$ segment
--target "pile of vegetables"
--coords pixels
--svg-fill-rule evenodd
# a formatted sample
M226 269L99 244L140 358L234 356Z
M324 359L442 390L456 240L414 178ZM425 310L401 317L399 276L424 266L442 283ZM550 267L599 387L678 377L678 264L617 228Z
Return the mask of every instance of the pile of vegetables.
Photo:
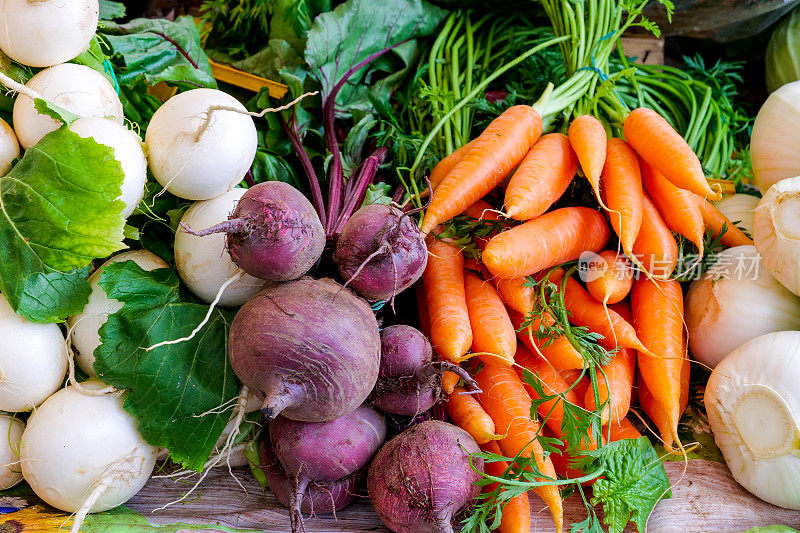
M715 439L738 482L766 501L796 509L798 407L791 391L799 372L793 358L800 322L797 228L800 81L788 82L787 62L769 61L771 93L754 122L749 150L758 197L745 181L749 119L736 97L740 64L687 58L680 67L634 64L619 39L634 26L658 34L641 0L541 1L519 18L441 8L421 0L276 2L205 3L198 18L114 20L124 17L124 5L105 1L0 0L0 83L9 90L0 96L0 298L0 426L8 435L1 489L26 481L43 502L74 515L71 529L78 532L87 515L120 506L141 490L160 461L166 477L196 478L183 501L215 466L246 466L287 509L292 532L302 531L307 516L335 513L366 493L380 519L394 532L527 532L534 494L549 508L557 532L564 529L564 498L575 493L586 505L586 520L568 526L573 531L645 529L650 513L671 488L659 454L686 459L693 446L681 421L697 381L707 382L704 405ZM208 56L285 84L286 94L219 89ZM794 32L796 13L774 34L769 56ZM722 198L719 180L734 182L739 194Z

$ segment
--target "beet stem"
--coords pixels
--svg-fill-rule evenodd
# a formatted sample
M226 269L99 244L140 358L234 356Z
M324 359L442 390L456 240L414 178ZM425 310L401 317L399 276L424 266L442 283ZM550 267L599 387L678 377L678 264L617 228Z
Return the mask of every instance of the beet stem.
M212 234L224 232L227 233L241 233L245 232L245 220L237 218L224 221L220 223L203 230L196 231L192 229L187 225L183 223L180 223L181 228L187 233L200 237Z
M373 182L378 169L385 159L387 152L386 147L381 147L376 150L363 162L359 173L354 181L353 189L334 229L334 234L338 234L342 232L345 225L355 211L362 202L368 187Z
M279 121L293 148L300 161L308 180L312 195L312 200L321 222L324 228L326 225L326 210L319 182L308 154L303 146L296 129L296 121L292 117L291 125L287 123L282 115L278 114Z
M432 377L441 375L447 371L457 374L465 383L467 390L477 393L482 392L480 387L471 375L464 369L460 366L446 361L435 361L426 365L417 372L417 376L419 380L428 379Z

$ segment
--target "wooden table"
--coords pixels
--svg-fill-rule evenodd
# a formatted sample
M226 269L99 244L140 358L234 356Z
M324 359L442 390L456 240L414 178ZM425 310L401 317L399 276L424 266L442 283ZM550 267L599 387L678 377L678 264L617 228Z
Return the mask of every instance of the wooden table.
M746 492L735 482L724 465L706 460L691 460L684 471L684 463L666 463L665 467L673 486L673 497L660 503L649 519L647 531L651 533L739 533L751 527L779 524L800 528L800 512L783 509L763 502ZM154 479L126 505L144 514L151 523L187 522L249 529L271 533L285 533L289 531L288 513L271 495L260 488L246 469L234 469L235 473L246 489L246 494L224 469L217 469L203 482L201 491L189 497L191 501L180 503L154 513L152 509L181 497L187 488L187 484L165 479ZM344 533L388 532L376 516L367 500L361 500L340 511L335 521L332 517L308 518L305 523L307 533ZM534 516L531 531L548 532L554 531L549 513L538 498L532 497ZM565 502L565 525L585 519L585 511L579 500L572 498Z

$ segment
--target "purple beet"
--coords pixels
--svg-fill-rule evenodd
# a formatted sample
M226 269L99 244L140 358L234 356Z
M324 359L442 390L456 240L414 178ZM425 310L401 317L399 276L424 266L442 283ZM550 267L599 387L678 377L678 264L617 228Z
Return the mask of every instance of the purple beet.
M451 424L436 420L430 420L412 427L391 440L381 448L370 466L367 481L370 498L376 512L387 527L396 533L454 533L453 522L461 510L476 497L480 489L475 484L482 476L470 466L469 456L480 451L473 438L464 430ZM483 470L483 460L476 456L471 463L477 470Z
M332 483L311 482L307 485L304 498L300 504L299 513L322 515L333 513L343 508L353 501L358 485L365 474L364 470L360 470ZM260 447L261 468L265 475L270 489L280 504L290 509L295 484L293 479L289 479L275 456L274 452L266 440L261 440Z
M357 210L344 227L338 239L334 257L339 273L349 287L370 301L378 301L390 299L409 287L421 277L427 263L427 249L422 234L411 218L392 206L373 204Z
M408 416L415 416L430 409L441 397L441 378L445 371L455 372L464 379L470 389L478 390L477 384L465 370L458 366L444 361L433 361L433 350L427 338L418 329L405 325L395 325L382 329L381 334L381 363L378 381L371 402L384 412Z
M262 411L268 422L280 414L295 421L326 422L351 412L363 403L373 388L377 379L380 361L380 337L377 322L369 304L331 279L302 279L271 286L250 299L237 313L231 326L229 340L229 356L234 371L243 384L265 397Z
M228 220L205 230L197 231L184 227L186 231L199 236L222 232L228 233L227 247L232 260L244 271L254 277L277 282L297 279L308 272L322 254L326 242L324 229L316 212L306 197L295 188L283 182L272 181L257 184L246 191Z
M293 531L298 531L302 526L301 507L310 484L327 485L334 484L364 469L386 438L386 424L383 416L370 407L361 405L358 409L335 420L324 423L300 422L278 417L269 426L269 437L275 456L289 479L293 480L293 489L289 498Z

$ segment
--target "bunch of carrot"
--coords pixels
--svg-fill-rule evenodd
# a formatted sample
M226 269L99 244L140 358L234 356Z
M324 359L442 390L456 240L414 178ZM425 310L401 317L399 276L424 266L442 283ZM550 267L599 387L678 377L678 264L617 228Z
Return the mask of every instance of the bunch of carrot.
M471 397L456 386L458 379L451 374L445 377L449 416L487 450L534 460L539 474L555 482L533 489L550 508L559 532L563 522L561 497L555 479L570 474L563 461L544 452L538 440L544 429L529 413L538 393L521 378L524 368L530 371L553 399L536 407L549 433L563 439L563 401L598 414L602 423L604 440L639 436L627 417L636 389L641 407L658 429L667 450L678 444L677 425L688 399L688 368L681 285L670 277L679 259L679 247L673 232L693 242L702 256L704 233L720 234L724 246L753 243L707 200L718 196L707 182L696 154L662 116L647 108L637 108L626 117L623 129L625 139L608 139L602 122L587 114L574 119L566 134L553 133L542 136L542 118L530 106L516 105L503 113L479 136L441 161L431 174L432 198L421 227L428 236L429 260L423 279L424 289L418 293L433 346L441 358L458 363L474 356L482 361L475 378L483 391ZM570 324L597 334L598 343L612 355L604 364L592 363L568 335L540 338L536 335L559 318L547 312L532 316L536 296L533 282L544 278L560 287ZM507 228L488 239L477 239L482 260L466 259L455 243L436 237L442 225L461 213L479 219L507 220ZM568 188L579 168L591 185L600 206L551 208ZM558 266L578 259L586 251L597 253L606 267L583 285ZM501 533L528 531L530 507L524 494L506 506L511 515L500 527ZM496 211L483 198L505 183L503 211ZM573 452L585 446L598 446L593 434L584 441L569 444ZM619 250L606 249L613 230L619 241ZM586 368L596 364L596 382L591 384Z

